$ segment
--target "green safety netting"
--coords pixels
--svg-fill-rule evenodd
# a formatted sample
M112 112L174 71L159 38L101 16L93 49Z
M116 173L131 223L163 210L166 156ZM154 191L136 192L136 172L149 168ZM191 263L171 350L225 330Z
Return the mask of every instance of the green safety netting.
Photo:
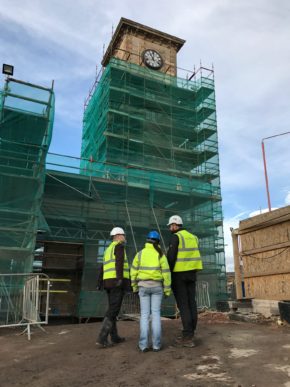
M198 235L205 268L199 278L209 283L209 291L212 305L219 299L225 297L225 266L217 134L213 73L190 80L176 78L113 58L104 71L85 111L81 159L53 154L48 154L47 165L48 169L42 210L50 229L50 237L57 240L80 241L84 242L84 262L81 289L77 312L78 316L102 315L105 309L105 300L96 290L96 272L99 258L101 263L104 247L108 242L110 229L116 224L126 228L128 257L131 262L136 251L142 247L149 229L159 229L163 237L163 248L167 245L169 235L166 225L169 216L178 213L183 217L186 227Z
M182 215L186 228L198 235L205 269L199 276L199 280L208 282L211 305L225 296L225 266L215 101L213 71L188 80L174 77L112 58L110 63L105 69L85 110L84 119L81 159L49 153L46 159L45 185L43 193L44 163L51 133L53 93L49 103L51 110L46 116L47 131L42 129L39 113L26 111L24 116L24 106L20 101L15 109L16 119L11 121L11 128L6 128L6 146L2 150L1 166L6 186L11 185L3 201L2 212L9 211L9 219L16 219L3 238L1 253L8 254L8 258L1 260L0 265L9 264L4 270L15 271L11 266L11 258L19 254L19 262L28 262L31 268L31 255L34 247L36 230L41 229L38 239L39 243L57 242L62 244L58 254L54 249L54 256L64 261L70 257L78 260L74 270L59 266L59 272L48 273L71 281L67 293L52 295L51 309L57 314L63 308L62 312L81 317L103 316L106 305L104 294L96 290L96 271L102 260L104 249L108 245L110 228L117 225L124 227L127 234L127 254L131 262L137 250L143 247L148 229L158 229L162 235L162 248L167 245L169 235L166 225L169 217L174 214ZM174 299L168 299L163 307L163 314L175 314ZM69 246L77 245L82 246L82 254L68 253L65 243ZM26 98L34 100L36 95L27 93ZM22 196L16 193L20 186L24 189ZM13 191L16 186L13 196L7 194ZM8 225L5 220L2 230ZM23 183L24 176L29 183ZM14 226L14 232L8 235ZM12 108L7 106L7 113Z
M8 78L0 95L1 100L0 107L0 232L0 273L31 272L33 261L36 236L45 176L45 160L52 134L54 107L54 97L53 90Z

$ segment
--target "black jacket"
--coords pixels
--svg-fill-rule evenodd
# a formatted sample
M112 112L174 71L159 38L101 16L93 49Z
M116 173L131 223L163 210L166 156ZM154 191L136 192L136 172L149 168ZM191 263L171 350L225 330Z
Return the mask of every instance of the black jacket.
M168 262L171 272L173 271L176 261L178 252L179 240L178 236L174 233L172 233L170 238L169 245L167 253L167 258Z

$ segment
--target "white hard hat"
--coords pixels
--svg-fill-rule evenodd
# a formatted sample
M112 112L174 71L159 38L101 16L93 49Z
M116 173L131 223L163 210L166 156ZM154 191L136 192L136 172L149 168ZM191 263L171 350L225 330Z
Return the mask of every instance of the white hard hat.
M125 233L123 229L119 227L115 227L111 230L110 235L110 236L121 235L125 235Z
M174 215L170 217L169 220L169 221L167 225L168 226L172 224L182 225L183 223L182 219L181 217L177 215Z

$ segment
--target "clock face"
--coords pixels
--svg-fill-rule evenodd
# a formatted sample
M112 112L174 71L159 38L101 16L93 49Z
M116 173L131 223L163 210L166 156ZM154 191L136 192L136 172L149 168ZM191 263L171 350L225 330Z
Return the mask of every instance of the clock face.
M159 69L163 66L163 60L160 54L156 51L151 49L147 49L142 53L142 57L144 64L148 67L152 69L158 70Z

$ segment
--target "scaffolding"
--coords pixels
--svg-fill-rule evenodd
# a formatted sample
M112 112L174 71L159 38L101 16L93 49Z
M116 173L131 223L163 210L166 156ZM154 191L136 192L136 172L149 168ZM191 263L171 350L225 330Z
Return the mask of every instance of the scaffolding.
M8 79L1 96L1 142L0 146L1 188L1 272L30 272L34 255L34 270L48 274L54 287L52 291L51 314L61 316L75 316L80 318L102 317L106 307L106 299L103 292L96 290L98 266L102 264L103 254L109 242L109 232L114 225L125 227L127 238L127 254L131 262L137 250L142 249L149 229L157 229L161 233L163 250L168 243L169 233L166 225L171 214L179 214L183 218L185 227L199 237L200 247L205 269L199 274L199 282L208 284L209 304L214 307L216 301L225 297L226 289L224 250L214 83L214 71L202 68L186 78L170 76L113 57L103 72L87 102L84 117L81 157L65 156L47 152L50 141L53 119L54 97L52 89L46 89ZM176 315L174 299L169 297L163 305L163 314ZM23 92L13 90L15 86L23 88ZM30 104L37 106L38 110L29 108ZM35 247L36 230L42 230L38 234ZM40 97L37 92L46 93ZM14 104L8 103L13 98Z
M225 294L224 285L224 264L222 238L217 235L216 229L220 223L213 212L210 216L206 211L211 211L210 207L201 207L205 203L212 198L211 192L202 192L194 199L200 203L197 209L191 209L192 204L190 180L184 187L184 191L177 191L175 183L163 183L166 175L150 176L151 180L146 180L139 169L124 168L121 179L119 172L114 174L113 169L119 166L48 153L46 182L42 210L49 228L49 232L42 236L45 244L60 242L65 242L69 245L79 242L83 247L82 262L78 269L81 280L78 295L73 295L78 299L76 317L101 317L106 309L106 298L103 292L97 291L97 274L98 267L102 262L104 250L110 242L109 233L113 226L119 225L125 228L127 239L126 249L129 261L133 259L135 252L144 246L148 230L159 228L166 246L169 238L169 233L166 225L169 217L175 213L180 213L183 217L187 228L199 236L202 256L206 269L200 274L199 279L209 283L210 304L214 306L217 299L224 298ZM163 313L167 315L175 315L174 298L169 298L163 306ZM59 261L60 272L54 271L51 278L55 275L63 276L63 272ZM82 169L79 165L87 163L88 168ZM72 279L76 277L76 271L71 275ZM172 204L168 209L164 203Z
M213 70L202 68L192 76L182 79L161 73L124 61L113 58L104 70L85 107L81 159L49 153L47 160L47 176L42 210L51 232L45 239L54 240L78 241L84 245L82 274L77 315L81 317L101 316L104 312L106 303L103 293L96 290L96 273L105 249L109 242L109 231L114 226L119 225L125 228L127 236L127 255L131 261L138 249L142 249L148 229L157 229L161 232L164 249L170 236L166 226L169 217L176 213L182 216L186 228L198 235L205 269L198 277L209 284L210 303L214 306L217 299L225 298L225 266L220 185L215 99ZM171 298L164 307L168 315L170 309L174 315L173 302Z
M0 226L0 273L28 273L32 271L34 255L35 241L40 218L40 207L42 198L45 176L45 160L52 134L54 107L54 95L52 90L13 79L7 78L3 89L0 95Z
M213 70L201 69L195 73L193 78L185 79L174 77L127 62L112 58L109 65L105 69L95 91L87 105L84 115L84 121L81 157L102 162L116 163L120 165L130 165L157 171L167 171L167 174L192 176L213 184L215 178L219 177L216 116Z

